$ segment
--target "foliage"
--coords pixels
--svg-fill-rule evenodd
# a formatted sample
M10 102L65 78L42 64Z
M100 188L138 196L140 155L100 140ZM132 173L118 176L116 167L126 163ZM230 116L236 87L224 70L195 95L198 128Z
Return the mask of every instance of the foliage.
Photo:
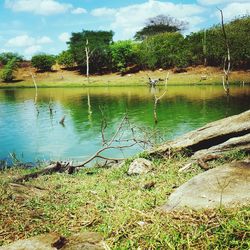
M34 56L33 56L31 60L32 66L38 69L38 70L45 71L51 71L52 66L55 64L56 60L55 61L55 56L51 55L43 54L38 54Z
M160 33L171 32L177 32L185 29L187 23L174 18L170 16L160 15L157 16L153 18L149 18L146 23L146 26L135 34L134 38L137 40L143 40L149 37Z
M62 51L57 57L57 61L59 65L63 65L64 67L69 68L74 66L74 59L72 54L70 50L65 50L67 51Z
M14 56L12 59L10 59L4 67L1 73L1 79L6 82L11 82L14 78L14 72L17 68L17 60Z
M184 44L184 37L180 33L176 32L177 33L164 33L149 37L143 41L140 45L139 51L140 57L140 64L145 68L153 69L160 68L167 68L175 66L187 66L187 59L185 55Z
M120 41L113 43L110 47L112 58L112 60L113 68L119 71L123 71L126 67L135 63L136 63L136 52L135 50L136 44L130 40L126 40L124 41Z
M250 29L250 16L244 16L246 17L239 18L225 25L225 28L229 42L230 50L232 65L235 67L249 67L250 63L250 41L249 37ZM225 43L221 28L221 25L217 25L207 30L206 31L206 45L207 47L206 54L208 62L208 65L215 66L223 66L224 59L226 54L226 50ZM201 64L204 58L202 42L204 35L204 30L198 32L190 34L186 39L186 43L189 47L192 55L192 60L194 64Z
M73 55L74 60L83 72L86 66L86 55L85 51L86 45L90 52L89 64L90 66L90 72L94 73L99 72L106 69L111 67L110 45L112 41L113 35L113 31L88 31L84 30L81 32L73 33L68 43L71 51Z
M18 61L22 61L23 60L23 56L22 56L17 53L8 52L4 52L0 54L0 62L2 65L6 65L11 59L15 58L17 62Z

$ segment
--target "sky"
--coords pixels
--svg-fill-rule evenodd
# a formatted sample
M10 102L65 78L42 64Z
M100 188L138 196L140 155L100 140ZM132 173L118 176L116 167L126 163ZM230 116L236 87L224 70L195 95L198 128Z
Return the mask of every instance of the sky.
M149 18L162 14L171 16L189 23L188 27L184 35L209 27L220 22L220 18L218 8L223 10L226 22L234 18L250 13L250 0L165 0L65 0L0 0L0 53L9 51L13 52L17 52L28 59L33 55L42 52L52 54L57 54L68 47L66 43L69 39L72 32L80 32L83 30L114 30L114 41L134 38L134 33L144 27L145 21Z

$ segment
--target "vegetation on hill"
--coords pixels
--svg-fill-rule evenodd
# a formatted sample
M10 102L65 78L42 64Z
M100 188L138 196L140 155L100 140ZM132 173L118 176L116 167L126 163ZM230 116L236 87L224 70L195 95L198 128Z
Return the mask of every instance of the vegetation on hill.
M168 16L157 16L157 17L149 19L144 28L136 33L135 37L140 41L133 40L113 42L113 31L92 31L84 30L81 32L73 33L68 44L68 50L62 52L57 57L50 55L42 54L33 56L31 61L33 66L42 71L50 71L52 66L56 62L63 67L68 68L75 66L83 73L100 74L110 72L129 72L130 68L149 70L154 70L158 68L166 69L175 67L181 68L200 65L209 66L223 67L225 55L227 51L221 25L216 25L210 28L196 32L184 37L181 32L185 28L187 24L177 20ZM248 15L236 19L226 24L225 29L228 38L231 55L231 59L232 69L248 69L250 64L250 41L249 37L250 29L250 16ZM13 57L20 61L22 57L13 53L2 53L0 56L0 62L3 66Z

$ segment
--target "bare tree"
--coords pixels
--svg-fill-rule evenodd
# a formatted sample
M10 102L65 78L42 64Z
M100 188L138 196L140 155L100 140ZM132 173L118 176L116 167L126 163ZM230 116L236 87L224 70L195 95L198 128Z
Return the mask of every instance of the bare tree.
M231 61L230 50L228 38L225 30L224 21L223 11L221 9L217 9L220 11L221 17L221 22L222 30L225 42L227 53L227 54L224 59L224 64L223 69L224 73L223 78L223 87L228 96L229 94L229 77L231 66Z
M88 38L86 41L85 51L86 57L86 74L88 81L89 84L89 65L90 53L90 49L88 45Z
M207 66L207 40L206 35L207 37L206 30L205 28L202 41L203 48L204 62L204 66Z

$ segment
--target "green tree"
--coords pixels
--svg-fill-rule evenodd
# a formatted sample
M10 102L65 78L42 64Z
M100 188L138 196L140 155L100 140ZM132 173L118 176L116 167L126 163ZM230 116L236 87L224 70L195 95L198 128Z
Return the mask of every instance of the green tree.
M137 54L136 53L136 44L130 40L124 40L126 41L122 41L114 42L110 47L111 51L113 68L116 70L121 71L121 72L127 68L128 66L136 63Z
M151 69L162 68L167 68L175 66L184 67L188 65L188 51L185 46L184 37L180 33L176 32L177 33L164 33L149 37L142 42L139 47L140 63L142 67Z
M225 24L225 28L227 35L229 43L231 58L232 66L237 68L249 67L250 63L250 41L249 37L250 31L250 16L243 16L245 17L238 18L229 23ZM207 64L211 66L223 66L224 60L226 54L226 50L225 43L221 27L221 25L216 25L206 30L206 50ZM204 36L204 30L193 33L186 37L185 42L187 46L189 46L192 56L192 60L194 64L202 64L204 60L203 42Z
M67 68L73 67L74 65L74 59L72 54L70 50L66 50L68 51L63 51L57 56L57 60L58 64L63 66Z
M13 59L10 59L4 67L1 73L1 79L6 82L10 82L13 81L14 77L14 71L17 70L18 65L17 64L17 59L15 58L11 58Z
M152 18L149 18L146 22L146 26L136 33L134 37L137 40L143 40L151 36L162 33L169 32L177 32L185 29L187 25L187 23L174 18L170 16L160 15L157 16Z
M32 57L31 62L32 66L38 69L38 70L45 71L51 71L52 66L55 64L56 60L55 61L55 56L51 55L43 54L37 54Z
M4 52L0 54L0 62L2 65L6 65L8 62L9 61L14 58L17 60L15 61L23 61L23 57L17 53L8 52Z
M86 52L86 48L87 48L89 60L89 64L90 72L94 73L97 72L101 72L106 69L111 69L111 61L110 44L112 43L113 35L113 31L88 31L84 30L81 32L73 33L68 43L71 51L73 55L74 60L80 68L81 71L84 72L86 68L86 63L87 59Z

